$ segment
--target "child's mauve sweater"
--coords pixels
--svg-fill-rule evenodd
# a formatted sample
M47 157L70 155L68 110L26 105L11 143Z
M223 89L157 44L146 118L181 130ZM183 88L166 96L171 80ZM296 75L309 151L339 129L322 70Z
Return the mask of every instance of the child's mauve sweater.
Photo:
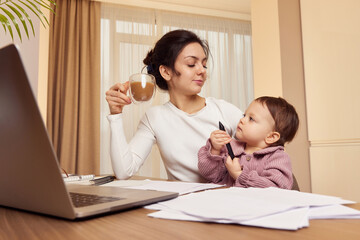
M239 158L240 164L243 168L243 170L239 177L235 180L231 177L226 168L225 163L228 154L225 145L221 150L220 155L213 155L210 153L211 145L209 139L205 145L198 151L198 166L200 174L205 178L213 183L224 184L228 186L245 187L256 187L260 188L275 187L286 189L291 189L293 182L291 162L288 154L284 152L284 147L280 146L266 148L255 152L251 154L246 154L244 151L245 144L233 139L231 143L234 153L237 158Z

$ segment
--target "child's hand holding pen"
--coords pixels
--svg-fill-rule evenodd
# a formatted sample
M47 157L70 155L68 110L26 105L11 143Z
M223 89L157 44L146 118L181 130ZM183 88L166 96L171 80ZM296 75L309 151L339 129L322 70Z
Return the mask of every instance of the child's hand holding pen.
M229 173L234 180L235 180L239 177L242 172L242 166L240 165L239 158L235 157L233 160L229 155L226 160L225 165Z
M231 141L231 137L224 131L220 130L216 130L211 133L210 138L211 145L211 149L210 151L212 155L220 155L220 151L222 147Z

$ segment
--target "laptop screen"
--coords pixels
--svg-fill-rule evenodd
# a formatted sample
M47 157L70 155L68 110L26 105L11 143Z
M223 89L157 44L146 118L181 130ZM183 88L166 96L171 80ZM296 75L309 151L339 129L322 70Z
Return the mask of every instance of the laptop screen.
M59 215L59 206L61 206L61 215L68 217L74 216L74 212L61 175L59 166L39 110L17 49L14 45L10 45L0 50L0 166L0 205L6 206L55 215Z

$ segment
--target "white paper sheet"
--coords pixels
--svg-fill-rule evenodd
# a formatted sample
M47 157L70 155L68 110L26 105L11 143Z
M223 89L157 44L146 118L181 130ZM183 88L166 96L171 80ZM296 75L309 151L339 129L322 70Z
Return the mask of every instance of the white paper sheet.
M290 205L295 207L316 206L321 206L337 204L351 204L356 202L342 199L338 197L309 193L283 189L273 187L267 188L234 188L229 189L234 189L240 194L246 195L247 197L255 199L262 198L266 199L270 202L275 202L281 204L285 204Z
M223 185L208 183L196 183L186 182L164 181L142 180L118 180L102 185L103 186L123 187L135 189L152 190L162 191L177 192L180 194L184 194L210 189L222 187Z
M250 198L243 194L239 194L236 188L231 189L224 189L205 191L182 196L171 200L158 203L158 206L162 206L162 209L173 209L184 213L188 215L198 217L207 220L214 220L218 219L234 221L233 220L239 221L244 220L248 220L276 213L288 210L293 208L291 205L281 204L274 202L268 202L267 199L259 198L256 199Z
M301 228L309 226L309 221L308 217L309 207L302 207L283 212L268 216L263 217L256 219L247 221L239 222L239 224L251 226L261 227L268 228L286 230L297 230Z
M329 205L331 206L314 207L310 209L309 215L309 219L360 219L360 211L357 210L346 206L340 205Z
M99 186L104 186L121 187L130 187L141 186L147 184L151 180L115 180L111 182Z

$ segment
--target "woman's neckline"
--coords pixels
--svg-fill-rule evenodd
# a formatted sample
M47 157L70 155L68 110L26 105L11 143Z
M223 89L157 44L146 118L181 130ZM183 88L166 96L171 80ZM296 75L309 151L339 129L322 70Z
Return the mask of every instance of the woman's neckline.
M192 116L196 115L201 112L206 108L207 104L207 98L201 97L201 99L203 102L203 106L200 107L202 108L197 108L196 110L196 108L193 110L189 112L183 110L178 108L178 107L169 100L168 102L169 106L170 106L177 111L178 111L189 116Z

